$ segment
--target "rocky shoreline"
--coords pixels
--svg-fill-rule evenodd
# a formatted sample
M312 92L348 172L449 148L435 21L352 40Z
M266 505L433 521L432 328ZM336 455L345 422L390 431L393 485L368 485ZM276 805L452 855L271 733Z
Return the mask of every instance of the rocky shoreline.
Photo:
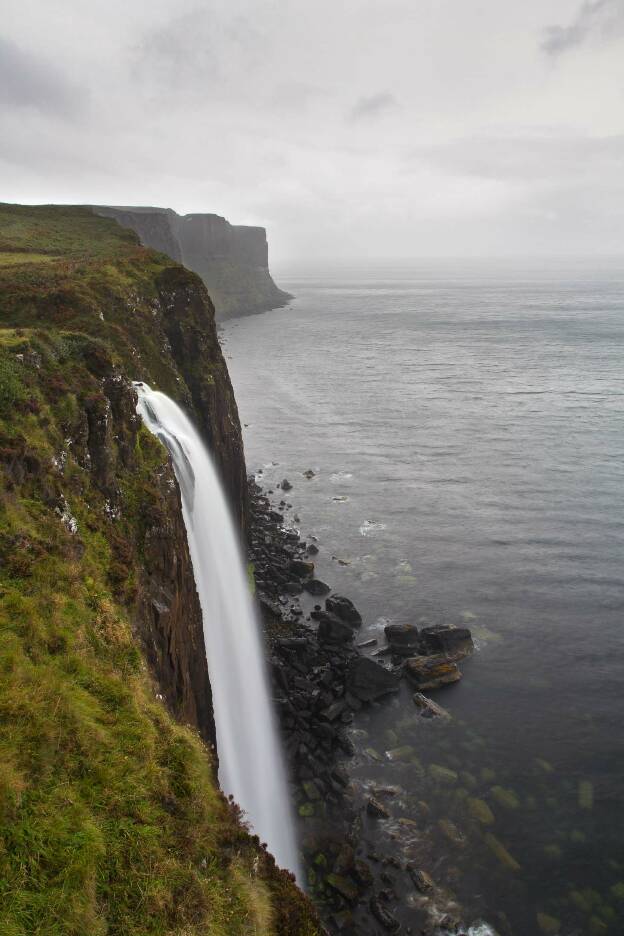
M330 587L315 576L314 558L319 551L313 537L308 543L284 519L293 506L285 499L292 485L286 479L267 493L251 478L249 482L249 558L269 649L274 695L292 783L309 889L329 932L349 936L398 932L425 934L467 932L451 894L418 864L404 858L396 847L395 836L380 828L391 816L391 800L399 791L380 782L355 782L349 767L360 756L375 762L380 756L371 748L360 749L353 739L367 734L357 726L374 710L396 698L401 686L409 686L416 717L447 719L447 712L423 693L462 678L457 663L473 651L472 639L468 628L443 625L424 627L390 624L385 629L387 645L379 648L375 639L357 639L362 617L349 599L332 593ZM401 758L400 746L386 756Z

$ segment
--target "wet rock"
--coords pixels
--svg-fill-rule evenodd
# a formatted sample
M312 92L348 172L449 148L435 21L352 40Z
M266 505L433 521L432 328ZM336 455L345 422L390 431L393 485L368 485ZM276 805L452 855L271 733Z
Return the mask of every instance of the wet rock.
M326 599L326 610L355 627L359 627L362 623L362 619L360 614L349 599L338 595L334 595Z
M317 555L319 551L318 547L315 544L311 543L307 545L307 553L311 555Z
M354 632L350 626L332 615L323 614L318 627L317 635L319 641L328 643L347 644L353 642Z
M450 719L451 717L450 713L445 709L418 691L413 697L414 704L421 710L421 715L424 717L440 717L446 719Z
M357 646L360 649L365 649L373 647L377 645L377 638L372 638L358 643Z
M429 874L421 869L418 869L410 865L407 869L408 873L416 888L422 893L427 893L433 889L434 883Z
M413 656L418 653L419 643L419 635L418 630L414 625L408 624L390 624L385 626L384 630L387 640L392 652L400 656Z
M370 659L365 657L356 657L349 664L346 674L346 689L354 696L362 701L373 701L389 693L397 691L399 686L399 676Z
M397 933L400 929L400 922L382 905L379 896L375 895L371 897L369 904L370 910L375 919L389 932Z
M325 878L325 883L346 900L351 903L356 903L358 896L358 888L354 881L349 877L332 873Z
M455 663L441 656L415 656L406 661L404 673L412 684L419 690L432 690L459 681L461 677L461 673Z
M289 479L284 478L281 483L281 487L283 491L287 491L291 490L293 486L292 485L288 480Z
M438 826L443 835L454 845L459 846L465 846L465 838L454 823L448 819L444 818L438 821Z
M303 590L301 582L292 580L285 583L283 587L285 592L292 596L300 595Z
M370 797L367 802L366 810L368 815L374 818L389 818L389 813L385 806L373 797Z
M314 572L314 563L298 559L294 559L290 562L289 567L290 571L295 575L303 577L312 575Z
M464 627L457 627L449 625L432 625L421 629L420 634L420 653L426 655L444 655L449 659L456 661L460 660L474 652L474 647L470 630Z
M308 480L314 477L315 476L315 472L311 469L307 469L307 470L303 472L303 476L307 478Z
M303 583L303 589L313 596L318 596L328 594L330 591L330 586L319 579L311 579Z

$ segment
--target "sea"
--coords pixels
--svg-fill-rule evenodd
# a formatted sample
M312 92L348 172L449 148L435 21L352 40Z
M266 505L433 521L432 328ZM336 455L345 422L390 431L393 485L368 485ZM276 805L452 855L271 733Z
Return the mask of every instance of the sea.
M624 259L568 261L430 261L358 265L292 265L273 271L280 286L296 296L286 308L230 321L222 329L223 344L241 416L248 467L277 502L287 500L286 524L318 544L317 575L356 603L365 620L358 640L376 639L382 648L387 623L449 623L470 627L477 652L462 664L463 680L431 695L452 718L421 719L408 692L356 718L352 731L358 751L348 770L363 791L380 782L396 788L386 832L392 848L420 861L477 930L482 920L503 936L620 936L624 931ZM276 485L285 477L293 486L286 496Z

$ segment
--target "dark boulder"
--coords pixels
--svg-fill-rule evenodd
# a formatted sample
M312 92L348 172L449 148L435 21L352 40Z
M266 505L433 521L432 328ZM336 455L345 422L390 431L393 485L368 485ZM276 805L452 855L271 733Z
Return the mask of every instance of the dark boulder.
M330 586L319 579L311 579L303 583L303 588L310 594L314 596L324 595L330 593Z
M420 653L426 655L436 654L445 655L450 659L457 661L471 654L474 649L471 633L468 628L448 625L432 625L422 629L420 633Z
M351 695L362 701L373 701L391 692L397 691L399 686L399 677L376 662L366 657L357 657L350 662L346 674L346 688Z
M289 565L290 571L294 574L302 577L312 575L314 571L314 564L315 563L299 559L292 559Z
M413 656L418 652L419 642L419 637L418 630L414 625L408 624L388 624L384 629L388 643L393 653L402 656Z
M333 615L321 612L317 634L319 641L327 643L347 644L352 642L354 637L354 632L351 626Z
M289 479L284 478L281 483L281 487L283 491L288 491L292 489L292 484L287 480Z
M326 607L328 611L355 627L359 627L362 623L362 619L360 614L349 599L338 595L334 595L326 600Z

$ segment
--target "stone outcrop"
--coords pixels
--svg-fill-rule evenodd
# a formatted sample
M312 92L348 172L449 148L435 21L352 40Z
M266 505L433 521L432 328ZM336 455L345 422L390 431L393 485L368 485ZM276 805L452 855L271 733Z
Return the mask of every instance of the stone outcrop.
M97 206L93 208L98 214L115 219L118 223L135 231L143 244L166 254L200 276L208 289L219 319L263 311L285 305L291 297L275 285L269 271L266 230L261 227L230 224L226 219L215 214L192 214L181 216L170 209L147 207L119 207Z

